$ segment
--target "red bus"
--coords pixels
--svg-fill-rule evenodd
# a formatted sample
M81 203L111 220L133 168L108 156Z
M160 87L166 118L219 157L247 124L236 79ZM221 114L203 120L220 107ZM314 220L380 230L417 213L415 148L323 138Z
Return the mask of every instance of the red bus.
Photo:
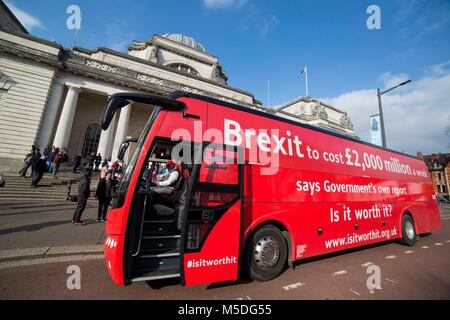
M107 220L104 249L107 268L114 282L120 286L135 282L180 277L182 286L236 280L245 272L254 280L266 281L276 277L297 260L394 239L406 245L415 245L417 234L434 232L441 227L438 206L429 174L422 159L386 149L340 134L278 116L268 110L240 106L211 98L183 92L175 92L165 97L134 93L119 93L110 97L102 115L102 128L107 129L116 111L133 101L148 105L153 111L137 143L117 190L117 194ZM165 181L171 175L174 184L164 186L159 180Z

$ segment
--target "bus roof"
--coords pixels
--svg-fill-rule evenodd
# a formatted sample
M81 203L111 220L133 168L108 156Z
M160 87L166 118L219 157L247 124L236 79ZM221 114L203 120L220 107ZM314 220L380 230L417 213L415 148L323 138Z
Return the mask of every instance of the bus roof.
M379 149L399 154L405 156L423 161L424 160L415 156L398 151L386 148L361 140L339 133L333 131L307 124L302 123L292 120L278 116L274 114L270 113L269 109L265 112L231 103L210 97L187 92L183 91L175 91L170 94L166 97L173 99L177 99L181 97L186 97L196 99L230 108L246 112L280 121L309 129L323 133L328 134L351 141L362 144Z

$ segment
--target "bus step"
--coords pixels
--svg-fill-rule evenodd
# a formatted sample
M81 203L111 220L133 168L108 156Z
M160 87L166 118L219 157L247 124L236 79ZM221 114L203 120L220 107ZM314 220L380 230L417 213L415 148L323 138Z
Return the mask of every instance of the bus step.
M143 237L142 242L142 251L150 250L155 251L165 251L174 249L178 249L180 246L180 240L181 240L179 235L175 236L169 237L156 236L158 237Z
M162 258L177 257L181 254L180 253L178 249L174 249L172 250L167 251L163 252L159 252L151 251L149 253L145 253L145 251L139 256L142 258Z
M160 255L156 254L148 254L139 256L135 263L137 270L147 270L149 271L160 270L179 269L179 262L180 256L178 252L173 254Z
M144 235L171 235L179 233L179 231L175 229L174 222L173 220L146 220L148 221L144 221L143 232Z
M147 272L145 272L136 277L131 279L131 282L149 281L156 280L174 278L179 278L180 276L179 269L177 268L178 269L159 270Z
M145 220L144 223L153 224L169 224L175 221L172 219L162 218L164 219L153 219Z

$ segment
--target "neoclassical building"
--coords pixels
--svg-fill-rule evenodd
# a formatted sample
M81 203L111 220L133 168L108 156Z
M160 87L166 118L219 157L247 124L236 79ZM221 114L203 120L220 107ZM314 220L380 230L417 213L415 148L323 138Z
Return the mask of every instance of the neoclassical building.
M285 104L276 109L276 114L280 116L304 123L317 126L326 129L357 138L354 134L353 125L350 118L347 113L321 101L315 99L311 97L301 97Z
M133 41L126 54L106 48L86 49L77 47L68 49L57 43L30 35L4 4L0 2L0 171L16 170L33 144L43 148L47 145L68 148L70 156L80 152L84 155L94 152L108 158L115 158L121 141L128 136L138 136L151 113L151 109L137 103L128 105L118 113L107 131L102 131L100 127L100 117L108 96L120 92L145 92L157 95L164 95L177 90L186 91L213 97L225 101L278 114L303 122L317 125L348 134L353 135L350 119L342 111L309 98L289 104L275 111L266 109L251 93L231 86L218 58L206 51L204 46L191 37L179 34L154 35L149 41Z

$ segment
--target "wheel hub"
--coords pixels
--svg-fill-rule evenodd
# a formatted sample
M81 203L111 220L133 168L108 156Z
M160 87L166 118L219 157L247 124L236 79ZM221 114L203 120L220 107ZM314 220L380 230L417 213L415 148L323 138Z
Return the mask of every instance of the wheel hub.
M261 269L267 270L271 268L276 265L279 260L280 256L280 251L278 242L274 238L269 236L265 236L258 240L254 248L254 259L257 266Z
M412 221L406 221L405 224L405 230L406 234L409 239L413 239L414 235L415 231L414 233L414 228L411 222Z

